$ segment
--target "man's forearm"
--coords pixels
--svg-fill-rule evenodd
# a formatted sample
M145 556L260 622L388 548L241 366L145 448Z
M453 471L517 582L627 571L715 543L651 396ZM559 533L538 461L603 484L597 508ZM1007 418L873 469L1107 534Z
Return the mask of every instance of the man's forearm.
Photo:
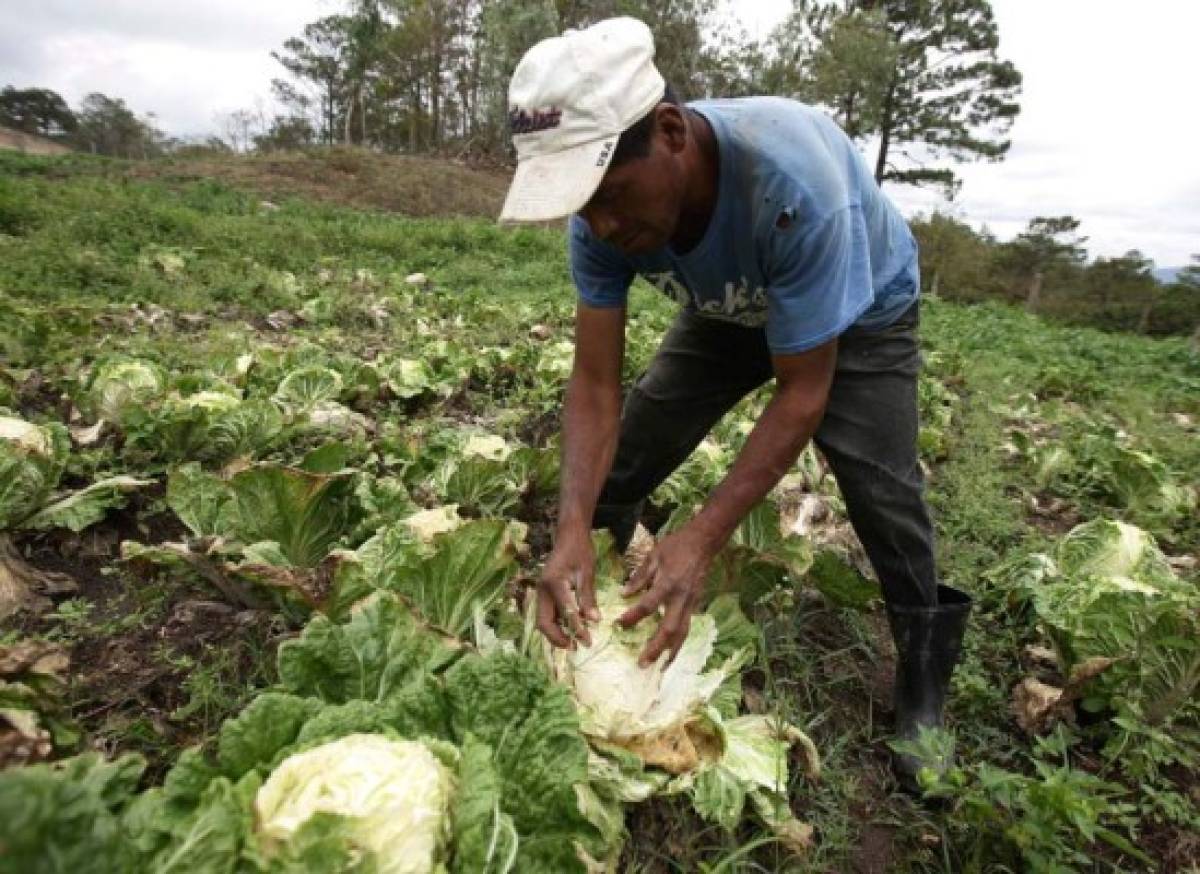
M810 396L780 391L776 393L759 419L730 470L692 522L709 536L715 550L723 546L749 511L762 500L790 469L819 426L824 412L823 405L815 406Z
M567 387L564 413L558 534L590 531L592 518L604 480L610 470L618 439L620 418L620 389L606 387L573 377Z

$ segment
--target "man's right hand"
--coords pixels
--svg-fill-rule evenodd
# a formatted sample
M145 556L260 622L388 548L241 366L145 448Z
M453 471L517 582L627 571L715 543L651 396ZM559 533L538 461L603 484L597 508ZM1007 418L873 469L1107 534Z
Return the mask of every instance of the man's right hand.
M590 646L591 640L585 621L598 621L600 617L596 604L594 588L595 554L589 531L584 531L578 534L559 536L551 553L547 560L537 587L538 609L538 628L555 647L573 648L572 636Z

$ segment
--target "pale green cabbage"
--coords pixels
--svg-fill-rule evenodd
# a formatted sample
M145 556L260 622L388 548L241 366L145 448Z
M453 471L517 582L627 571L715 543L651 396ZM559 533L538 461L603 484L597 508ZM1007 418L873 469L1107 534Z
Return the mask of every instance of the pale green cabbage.
M593 746L588 768L597 797L624 803L641 801L655 795L688 794L701 817L732 831L750 806L784 845L799 851L811 841L812 828L794 818L788 806L788 749L801 745L806 774L815 780L820 768L816 748L804 733L784 721L763 715L736 716L741 697L739 670L753 651L754 629L730 596L715 599L706 611L693 617L686 640L671 665L665 665L665 657L646 669L637 666L638 655L657 628L655 616L626 631L613 621L633 603L621 597L618 583L620 565L608 551L612 541L601 534L597 543L596 593L601 620L591 627L591 645L553 652L556 676L572 690L582 730Z
M161 396L164 391L166 382L161 368L152 363L139 360L109 362L101 366L94 375L89 388L89 397L92 409L97 418L119 423L126 412Z
M436 535L455 530L463 524L465 520L458 514L458 505L451 504L415 512L403 520L404 525L423 543L431 543Z
M544 345L537 367L538 373L545 377L553 377L564 378L570 375L573 364L575 347L571 341L564 340Z
M46 456L50 454L52 449L52 442L47 431L36 425L17 418L7 417L0 417L0 438L9 443L13 449L20 450L30 454Z
M638 666L638 656L657 628L654 616L629 629L623 629L614 621L634 603L623 598L615 580L598 573L596 601L602 617L590 630L591 644L554 652L555 671L559 680L572 689L583 732L593 740L624 747L646 763L676 774L697 768L712 734L702 717L718 690L740 667L747 653L737 652L719 665L706 670L718 636L717 622L708 613L693 616L688 635L674 661L667 665L667 653L647 669Z
M316 404L309 409L305 421L307 425L319 430L342 432L365 432L371 430L371 423L368 418L341 404L331 401L323 401Z
M69 438L62 425L39 426L17 418L0 416L0 530L13 527L41 508L49 498L61 477L69 452Z
M207 390L194 393L182 399L182 404L188 407L200 409L211 412L224 412L232 410L239 406L241 402L239 397L226 392Z
M1200 686L1200 589L1175 575L1150 533L1123 522L1100 519L1075 527L1059 544L1052 559L1045 557L1014 564L997 578L1026 577L1020 584L1052 642L1065 674L1092 659L1109 659L1112 665L1087 683L1083 706L1093 709L1136 707L1151 721L1161 720L1179 707Z
M411 398L419 396L431 388L433 384L433 375L428 366L424 361L412 359L398 359L386 369L384 374L388 387L399 398Z
M1062 573L1073 576L1092 575L1109 578L1133 589L1152 594L1155 590L1150 581L1172 575L1169 566L1149 533L1135 526L1119 521L1100 519L1076 527L1060 543L1057 550L1058 562Z
M316 813L344 816L346 835L350 843L370 853L379 874L431 874L445 859L450 830L449 811L454 789L453 775L424 744L368 734L353 734L288 757L277 767L256 794L255 807L259 831L268 846L286 842Z
M483 433L478 433L470 436L463 445L462 452L463 456L474 456L491 460L501 461L507 458L512 452L512 448L501 436Z
M673 663L664 667L667 654L649 668L638 667L639 654L657 627L651 618L626 631L614 622L633 602L624 600L615 586L604 586L596 593L602 620L591 630L592 645L559 652L559 675L571 685L579 708L585 733L615 741L627 741L681 727L694 712L708 702L733 668L732 664L707 672L703 669L712 653L717 634L715 621L705 613L694 617L685 641Z
M287 374L280 383L274 395L274 400L286 409L294 411L310 410L324 403L335 401L343 390L343 380L340 374L332 369L317 365L311 365L298 368Z

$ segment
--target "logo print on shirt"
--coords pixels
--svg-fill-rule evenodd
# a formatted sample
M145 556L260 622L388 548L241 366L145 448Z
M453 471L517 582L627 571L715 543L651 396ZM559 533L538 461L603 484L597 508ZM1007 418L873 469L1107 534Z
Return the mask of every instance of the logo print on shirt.
M764 327L767 321L767 308L768 296L765 288L759 287L751 290L748 280L744 276L737 282L725 282L723 299L701 299L692 293L679 279L672 270L644 274L647 280L679 305L692 309L702 316L730 322L747 327Z
M693 306L692 296L690 291L676 277L672 271L659 272L646 274L645 278L658 289L680 306Z

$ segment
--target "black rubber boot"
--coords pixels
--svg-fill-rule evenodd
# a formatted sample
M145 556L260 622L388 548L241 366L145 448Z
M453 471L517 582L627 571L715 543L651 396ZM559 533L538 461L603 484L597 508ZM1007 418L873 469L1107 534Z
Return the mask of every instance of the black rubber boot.
M951 675L960 658L961 645L972 603L967 593L939 584L937 607L888 605L887 613L897 652L897 661L894 694L895 725L897 738L904 741L915 741L921 728L941 728L943 724L943 709ZM940 772L950 765L948 761L923 761L912 755L893 753L893 769L902 788L911 793L920 794L917 774L922 767L930 767Z

